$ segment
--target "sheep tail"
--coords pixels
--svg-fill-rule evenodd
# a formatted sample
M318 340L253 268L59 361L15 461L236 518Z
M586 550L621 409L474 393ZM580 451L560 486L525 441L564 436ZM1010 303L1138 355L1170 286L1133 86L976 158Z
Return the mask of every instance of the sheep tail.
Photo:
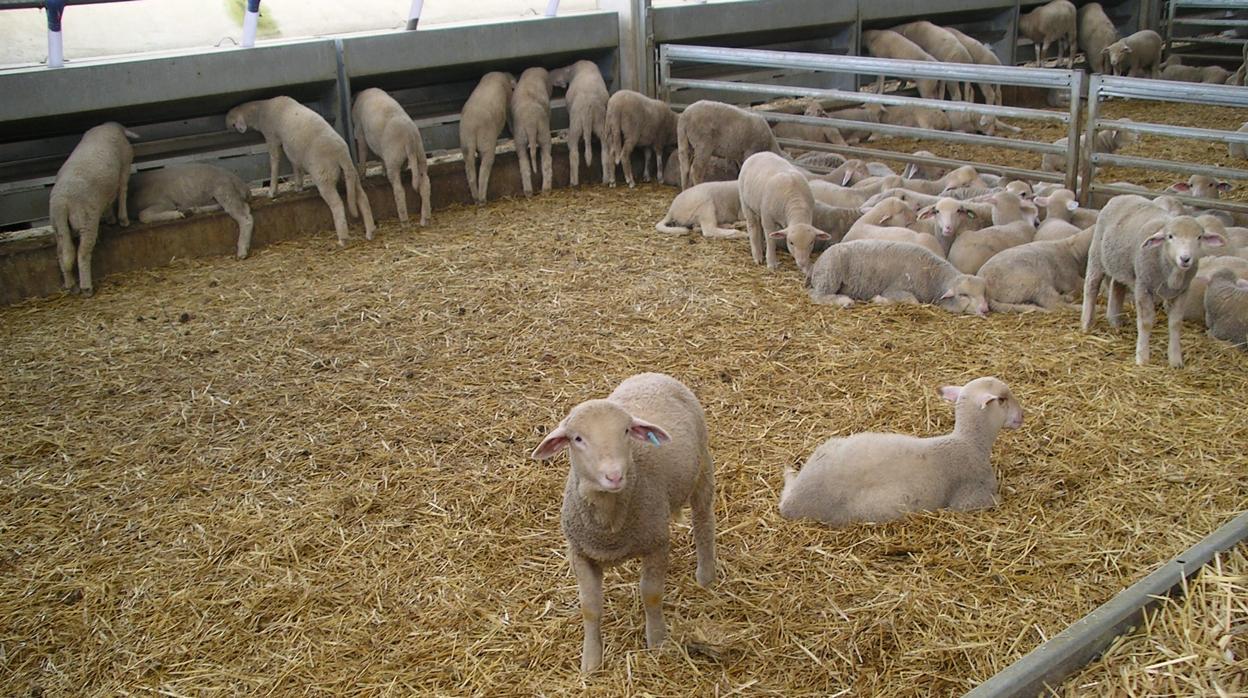
M362 185L356 169L349 156L344 152L339 163L340 168L344 177L344 183L346 188L348 209L350 216L354 218L359 216L357 197L362 191Z

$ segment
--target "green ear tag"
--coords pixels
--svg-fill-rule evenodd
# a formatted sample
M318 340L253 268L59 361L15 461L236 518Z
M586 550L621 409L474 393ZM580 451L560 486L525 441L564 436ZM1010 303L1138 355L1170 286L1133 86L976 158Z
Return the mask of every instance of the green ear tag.
M648 430L647 434L649 441L656 447L660 446L660 442L654 432Z

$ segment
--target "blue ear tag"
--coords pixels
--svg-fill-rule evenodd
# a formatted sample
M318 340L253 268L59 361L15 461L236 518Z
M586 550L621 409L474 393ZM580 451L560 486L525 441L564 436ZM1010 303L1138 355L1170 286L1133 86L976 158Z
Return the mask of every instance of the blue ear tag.
M647 434L649 441L656 447L660 446L660 442L659 440L653 431L648 431Z

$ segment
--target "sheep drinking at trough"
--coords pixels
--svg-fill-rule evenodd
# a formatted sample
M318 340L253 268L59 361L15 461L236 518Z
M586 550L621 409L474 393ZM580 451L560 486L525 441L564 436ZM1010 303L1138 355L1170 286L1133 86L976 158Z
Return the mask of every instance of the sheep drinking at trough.
M579 145L583 141L586 164L592 164L592 136L599 139L603 181L607 182L610 169L606 128L606 113L609 95L605 82L597 65L587 60L580 60L572 65L551 72L551 81L553 85L567 88L565 95L569 124L567 135L571 186L578 186L580 165Z
M219 208L236 221L239 227L236 252L237 259L245 259L249 252L254 223L247 200L250 192L245 182L235 174L216 166L205 164L186 164L138 173L131 181L132 192L129 198L129 206L143 223L174 220L184 218L187 211L197 212Z
M1242 350L1248 350L1248 280L1237 278L1233 271L1226 269L1218 271L1211 279L1204 297L1205 321L1210 336L1233 344Z
M814 200L808 183L801 171L778 154L767 152L761 152L750 156L743 165L737 182L742 215L746 222L754 262L760 264L764 262L764 247L767 267L777 269L776 249L778 240L784 240L798 267L805 275L809 275L812 250L817 241L830 239L829 234L813 227Z
M936 59L913 42L895 31L883 30L870 30L862 32L862 45L873 57L936 62ZM942 82L936 79L920 78L916 82L920 96L925 99L941 99ZM883 93L884 75L880 75L877 82L877 93Z
M1111 200L1102 211L1095 226L1085 274L1081 327L1084 332L1090 331L1093 324L1096 299L1102 280L1109 277L1107 317L1111 325L1118 326L1121 321L1121 304L1127 288L1133 288L1137 323L1136 364L1145 365L1149 359L1149 337L1155 317L1155 301L1160 298L1167 307L1169 329L1168 359L1171 365L1177 367L1183 364L1180 342L1180 328L1188 295L1189 285L1199 259L1209 249L1223 246L1225 242L1220 223L1209 217L1174 216L1144 197L1133 195L1120 195Z
M812 300L817 303L848 307L856 300L868 300L878 303L918 303L933 304L953 313L985 315L989 309L985 296L985 285L982 278L961 273L948 262L930 251L912 243L883 240L859 240L835 244L822 254L813 267L807 282Z
M89 296L93 295L92 256L98 235L99 221L113 202L117 201L117 219L122 226L129 225L127 206L127 189L134 152L128 139L138 137L116 122L107 122L87 130L58 172L49 198L49 214L56 237L57 254L64 289ZM79 241L76 247L71 232L78 232ZM78 280L74 279L75 262L78 270Z
M624 380L606 399L589 400L574 407L532 453L534 459L545 460L567 448L571 465L564 491L561 518L570 563L578 584L584 630L581 671L592 672L602 663L602 570L630 559L641 558L640 590L645 611L647 647L657 648L667 639L662 603L670 543L670 521L686 504L690 504L697 559L696 579L702 587L714 583L716 572L714 541L714 476L703 409L694 394L678 380L664 374L642 373Z
M352 217L362 216L365 227L366 238L371 240L375 229L371 208L345 141L319 114L285 95L269 99L248 102L233 108L226 115L226 124L241 133L252 127L262 133L268 148L270 164L270 198L275 198L280 157L283 152L291 163L297 190L302 190L304 172L308 173L322 198L330 208L339 245L345 245L348 235L346 215L337 187L340 175L344 182L347 195L347 207Z
M828 439L814 451L798 473L786 468L779 506L782 517L793 519L809 518L837 527L857 522L883 522L898 519L910 512L943 509L966 511L996 506L998 486L991 462L992 446L1001 428L1016 429L1022 426L1024 417L1021 406L1006 384L995 377L981 377L961 386L945 386L939 391L942 398L955 404L955 426L951 434L924 438L900 434L866 433Z
M413 189L421 199L420 226L427 225L430 215L431 184L423 142L419 129L401 105L382 89L369 88L359 92L353 104L352 113L361 177L366 174L369 150L380 156L394 195L398 219L405 225L409 220L406 197L401 176L405 163L411 171Z
M513 134L523 190L527 197L533 193L532 176L537 170L538 152L540 148L542 183L542 191L549 191L553 183L553 162L551 150L550 121L550 98L552 86L548 71L539 67L525 69L515 84L510 99L511 130Z
M698 184L677 194L664 218L656 224L656 231L671 234L682 234L699 227L703 236L709 238L734 239L748 236L744 233L732 228L719 227L721 223L730 225L741 219L740 196L737 181L717 181Z
M500 72L489 72L483 76L462 108L459 127L460 147L470 192L478 205L486 203L489 179L496 153L497 142L507 120L511 94L516 82L511 74ZM480 159L479 172L477 161L478 155Z
M706 180L706 171L713 156L719 156L740 167L752 155L759 152L782 153L766 120L758 114L728 104L700 99L680 113L677 126L678 148L682 190Z
M615 185L615 165L622 165L627 183L630 188L635 186L631 156L634 148L640 146L644 148L643 181L650 181L650 164L652 151L656 162L656 178L660 177L664 167L664 154L666 149L677 144L677 116L666 103L629 90L621 90L610 97L607 109L606 126L611 162L608 184Z
M975 64L974 60L958 38L944 28L927 21L915 21L893 27L893 30L913 42L938 61L949 63ZM962 100L964 95L958 81L950 80L944 83L952 100ZM972 102L971 86L967 82L965 99Z
M979 274L986 282L990 308L994 312L1052 311L1064 302L1069 303L1082 284L1093 228L1089 228L1075 235L1057 240L1031 242L1005 250L991 257L979 270Z

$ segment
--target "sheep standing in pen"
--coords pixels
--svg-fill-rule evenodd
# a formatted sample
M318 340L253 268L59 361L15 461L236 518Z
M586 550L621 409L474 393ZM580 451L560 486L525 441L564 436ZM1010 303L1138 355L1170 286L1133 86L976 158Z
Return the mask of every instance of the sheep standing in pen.
M633 558L641 558L640 590L645 613L647 647L658 648L667 639L662 603L670 546L670 520L690 503L697 560L696 581L705 588L717 577L714 544L714 476L703 409L694 394L678 380L664 374L642 373L624 380L606 399L590 400L577 405L531 454L542 461L567 448L571 464L563 496L561 523L568 546L569 560L578 584L584 630L581 670L589 673L599 668L602 661L603 570Z
M974 60L958 38L944 28L927 21L915 21L893 27L893 30L913 42L938 61L952 63L975 64ZM954 100L962 100L964 96L962 88L957 81L947 80L945 85L950 98ZM973 91L970 83L965 84L965 99L973 102Z
M567 135L571 186L578 186L580 165L579 145L583 141L586 164L592 164L592 136L599 139L603 181L607 183L610 170L606 129L606 113L609 95L605 82L597 65L587 60L580 60L572 65L551 72L551 81L554 86L567 87L565 97L569 121Z
M421 198L420 226L427 225L430 216L431 200L431 185L423 142L419 129L401 105L382 89L369 88L357 94L352 109L352 121L354 125L360 176L365 176L369 150L380 156L394 195L398 218L403 225L409 222L407 200L402 181L402 170L405 164L412 172L412 188Z
M664 218L656 224L656 231L671 234L684 234L695 228L700 228L703 236L708 238L731 239L747 237L746 233L732 228L719 227L721 223L730 225L742 219L737 181L717 181L698 184L677 194Z
M930 55L916 44L895 31L885 30L868 30L861 33L863 46L873 57L922 61L937 62L936 58ZM942 99L943 85L941 80L926 78L915 79L920 96L925 99ZM883 93L884 75L880 75L877 82L877 93Z
M1092 2L1080 7L1077 14L1078 34L1078 45L1083 50L1091 73L1106 73L1104 49L1120 39L1116 27L1106 14L1101 4L1097 2Z
M1189 285L1199 259L1208 249L1225 246L1220 223L1210 217L1174 216L1144 197L1133 195L1121 195L1110 201L1102 211L1095 226L1085 274L1081 327L1084 332L1090 331L1093 324L1096 299L1102 282L1107 277L1110 282L1107 317L1111 325L1118 326L1121 321L1121 306L1126 290L1132 287L1137 320L1136 364L1145 365L1149 359L1149 338L1156 314L1155 303L1160 298L1167 307L1169 329L1168 359L1171 365L1177 367L1183 364L1180 342L1180 329L1188 297Z
M1052 311L1064 303L1070 303L1082 284L1093 228L1089 228L1075 235L1057 240L1031 242L1005 250L993 256L977 272L986 282L990 308L994 312Z
M983 278L961 273L948 262L930 251L912 243L883 240L860 240L835 244L818 258L807 280L811 298L816 303L849 307L856 299L885 304L891 303L934 304L951 313L984 315L989 311Z
M978 40L953 27L943 27L960 42L977 65L1002 66L1000 60L993 51ZM1000 86L988 83L977 83L984 96L986 104L993 104L1000 107L1003 103L1003 94Z
M765 257L768 268L777 269L776 247L779 240L784 240L798 267L807 276L810 271L812 250L817 241L830 241L830 235L813 227L814 200L808 183L801 171L778 154L761 151L749 157L743 164L738 182L742 216L745 220L750 239L752 255L755 263L763 263Z
M142 223L176 220L185 217L186 211L197 212L220 209L236 221L239 228L236 251L237 259L245 259L249 253L254 223L247 201L250 193L247 184L235 174L219 167L200 163L173 166L139 173L132 179L129 205Z
M631 156L634 148L640 146L644 148L643 181L650 181L650 164L652 151L656 162L656 178L660 177L664 167L664 154L666 149L677 144L677 116L665 102L628 90L621 90L611 96L608 102L606 131L609 145L608 150L611 163L608 185L615 186L615 165L622 165L629 188L635 187Z
M1205 321L1209 336L1232 343L1242 350L1248 350L1248 280L1238 278L1229 268L1217 272L1210 280L1204 297Z
M538 155L540 150L542 182L542 191L550 191L553 184L553 161L551 149L550 120L550 98L552 87L548 71L539 67L532 67L523 71L512 92L510 99L511 128L520 171L523 190L526 196L531 196L533 191L532 174L536 174Z
M303 190L303 173L308 173L322 198L331 210L339 245L343 246L348 238L346 214L337 187L340 176L344 182L347 195L347 207L352 217L362 216L365 227L366 238L372 240L375 228L371 208L345 141L319 114L285 95L269 99L248 102L233 108L226 115L226 124L241 133L253 127L264 136L268 148L270 164L270 198L275 197L280 159L283 151L291 163L297 190Z
M510 98L516 82L511 74L500 72L489 72L483 76L462 108L459 126L460 147L470 192L478 206L486 202L489 178L495 158L497 142L507 121ZM479 173L477 162L478 155L480 159Z
M900 434L866 433L828 439L816 449L798 473L786 468L779 506L781 515L788 519L809 518L837 527L857 522L883 522L898 519L910 512L949 509L964 511L994 507L998 502L997 483L991 461L992 446L1001 428L1016 429L1022 426L1024 417L1021 406L1006 384L995 377L981 377L961 386L945 386L939 391L942 398L955 404L955 425L951 434L924 438Z
M58 260L64 289L89 296L93 296L92 255L97 239L100 219L116 200L118 223L128 227L127 192L133 149L127 139L139 137L116 122L107 122L87 130L58 172L49 198L49 215L56 236ZM78 232L79 241L76 247L71 232ZM74 279L75 262L78 270L78 281Z
M1159 74L1163 40L1157 32L1150 30L1142 30L1117 41L1102 50L1102 66L1114 75L1122 76L1158 78Z
M1065 49L1069 52L1067 67L1073 69L1075 53L1078 41L1077 24L1077 10L1069 0L1051 0L1051 1L1025 14L1020 15L1018 23L1018 33L1026 37L1035 44L1037 64L1042 67L1050 45L1056 45L1059 66Z
M678 118L677 135L682 190L706 180L706 171L713 156L719 156L739 167L753 154L760 152L783 154L769 125L761 115L735 106L708 100L699 100L684 110Z

